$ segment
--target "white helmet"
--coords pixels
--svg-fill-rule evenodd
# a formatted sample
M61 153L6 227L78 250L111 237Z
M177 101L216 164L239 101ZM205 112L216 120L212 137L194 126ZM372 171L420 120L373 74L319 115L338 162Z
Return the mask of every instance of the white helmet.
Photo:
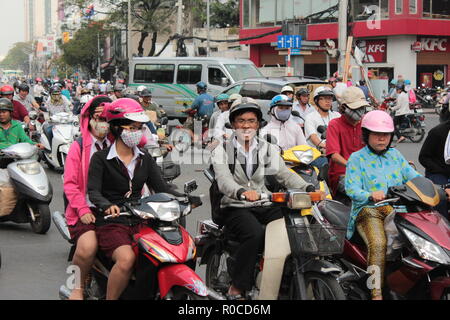
M334 98L334 92L329 87L321 86L319 87L317 87L314 92L314 96L313 97L315 101L317 97L323 96L333 96Z
M288 85L284 86L281 90L281 93L288 92L294 93L294 91L292 87Z
M136 93L139 93L144 90L148 88L144 85L140 85L142 86L138 86L136 91L138 92Z

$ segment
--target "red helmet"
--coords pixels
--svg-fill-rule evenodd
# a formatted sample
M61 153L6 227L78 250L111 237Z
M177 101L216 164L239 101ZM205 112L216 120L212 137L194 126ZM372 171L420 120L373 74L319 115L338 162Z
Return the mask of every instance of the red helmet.
M1 95L10 95L15 93L13 92L15 92L13 87L9 85L5 85L1 87L0 92Z
M38 78L35 79L36 82L42 82L43 80L42 79L38 77Z
M106 109L104 113L107 120L107 122L118 119L126 119L138 122L146 122L150 121L144 110L140 104L136 101L132 99L128 98L120 98L109 105Z

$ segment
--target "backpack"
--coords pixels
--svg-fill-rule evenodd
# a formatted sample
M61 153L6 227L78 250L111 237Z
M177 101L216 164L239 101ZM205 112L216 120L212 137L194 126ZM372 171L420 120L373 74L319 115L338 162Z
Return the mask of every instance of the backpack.
M80 147L80 151L81 157L83 153L82 142L83 141L81 136L79 137L75 140L79 145ZM65 212L67 208L68 204L68 200L64 192L63 193L64 210L64 212Z
M224 225L223 224L223 218L221 214L221 206L220 208L222 197L223 199L224 194L220 192L216 179L215 178L209 189L209 193L211 208L211 215L213 222L220 226ZM236 151L233 145L233 151L234 155L233 162L229 164L229 168L232 175L234 175L235 171ZM210 173L214 173L213 165L211 164L209 168ZM227 150L225 142L223 145L225 150Z

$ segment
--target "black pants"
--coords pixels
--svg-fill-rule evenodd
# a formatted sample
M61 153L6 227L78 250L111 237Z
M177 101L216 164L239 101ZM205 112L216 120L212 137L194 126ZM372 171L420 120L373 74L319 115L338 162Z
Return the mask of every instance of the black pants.
M227 208L222 211L224 218L224 224L232 233L236 235L240 244L241 244L234 257L236 262L231 275L233 286L241 290L248 291L253 287L254 281L253 277L258 254L262 252L264 247L265 231L262 225L266 225L270 222L282 218L282 213L280 208Z
M399 116L395 116L394 118L395 134L398 140L401 136L400 131L401 125L404 120L405 116L403 115Z

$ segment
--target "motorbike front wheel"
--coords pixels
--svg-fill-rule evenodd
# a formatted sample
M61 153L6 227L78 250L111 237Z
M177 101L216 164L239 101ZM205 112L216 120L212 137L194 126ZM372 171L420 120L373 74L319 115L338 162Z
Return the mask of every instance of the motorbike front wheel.
M231 284L231 277L229 274L227 263L228 253L216 251L209 255L206 261L206 265L205 280L206 286L218 292L225 293L227 292L229 287Z
M344 292L339 284L336 279L329 275L313 272L308 272L304 275L305 277L306 295L306 300L347 300ZM289 300L297 300L301 299L300 295L297 281L292 281L290 289Z
M423 129L419 129L420 131L420 133L415 135L408 136L408 137L412 142L417 143L421 142L423 139L425 135L425 130Z
M49 206L48 204L39 203L37 204L28 204L29 210L32 210L36 221L30 220L30 224L32 228L33 231L38 234L44 234L49 230L51 222L51 216Z

